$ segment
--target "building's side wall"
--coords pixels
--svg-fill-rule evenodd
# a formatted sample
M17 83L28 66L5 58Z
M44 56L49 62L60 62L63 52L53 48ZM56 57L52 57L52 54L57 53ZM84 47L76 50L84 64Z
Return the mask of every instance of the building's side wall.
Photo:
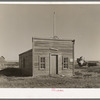
M53 40L55 41L49 40L33 39L33 74L34 76L43 75L49 75L50 71L49 73L50 69L50 55L53 54L57 54L58 56L58 74L65 75L72 75L73 62L70 62L71 59L73 59L73 42L71 41L65 41ZM46 68L44 70L40 69L39 68L39 57L41 57L41 56L46 58ZM68 57L68 69L63 69L63 57ZM57 49L57 51L53 50L52 51L52 47L53 49Z
M32 76L32 50L30 50L26 52L19 55L19 68L23 69L22 70L22 74L24 75L27 75Z

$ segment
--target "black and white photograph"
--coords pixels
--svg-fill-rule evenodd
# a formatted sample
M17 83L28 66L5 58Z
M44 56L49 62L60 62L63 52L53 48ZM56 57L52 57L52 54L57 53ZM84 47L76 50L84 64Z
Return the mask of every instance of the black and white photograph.
M100 88L100 4L0 4L0 88L52 88L52 91L64 91L60 89L56 90L56 88Z

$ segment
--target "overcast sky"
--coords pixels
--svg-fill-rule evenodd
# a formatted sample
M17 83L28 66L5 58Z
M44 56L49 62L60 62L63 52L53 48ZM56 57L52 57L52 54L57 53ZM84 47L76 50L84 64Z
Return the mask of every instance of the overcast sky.
M48 38L52 37L53 29L53 13L55 10L56 14L56 34L59 38L64 39L74 39L76 40L75 47L75 58L82 56L84 56L86 60L100 60L100 5L16 5L18 4L6 5L0 4L0 56L4 56L6 59L7 60L18 60L18 56L19 54L32 48L32 37L37 37L44 38L42 37Z

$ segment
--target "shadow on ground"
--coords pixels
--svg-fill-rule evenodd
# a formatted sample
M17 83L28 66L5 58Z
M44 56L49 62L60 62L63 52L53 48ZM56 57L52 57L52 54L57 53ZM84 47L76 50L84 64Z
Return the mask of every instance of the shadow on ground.
M26 76L22 74L22 70L18 68L6 68L2 70L0 70L0 75L9 76L22 77Z

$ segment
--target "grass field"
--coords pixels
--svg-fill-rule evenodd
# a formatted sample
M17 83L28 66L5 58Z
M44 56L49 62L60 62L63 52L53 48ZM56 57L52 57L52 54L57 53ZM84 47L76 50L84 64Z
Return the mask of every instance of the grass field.
M100 88L100 66L95 66L93 67L87 67L81 68L77 67L75 70L75 73L76 75L72 77L68 77L56 76L54 77L53 75L52 77L48 76L39 76L34 78L30 77L24 77L14 76L0 75L0 88Z

